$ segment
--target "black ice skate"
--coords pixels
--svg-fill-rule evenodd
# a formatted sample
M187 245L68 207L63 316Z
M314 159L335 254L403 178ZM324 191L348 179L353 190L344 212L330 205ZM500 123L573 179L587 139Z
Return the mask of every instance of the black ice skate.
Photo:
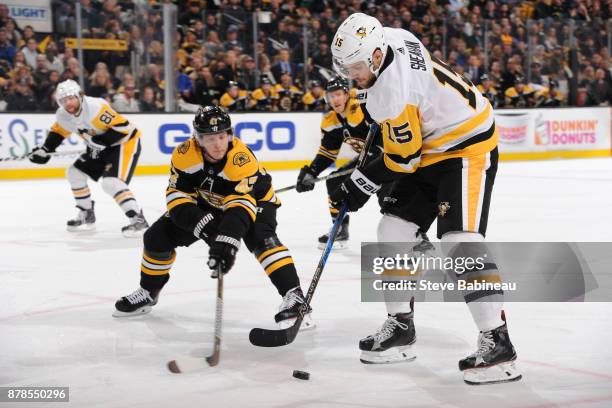
M474 385L498 383L516 381L520 380L522 376L515 366L515 361L517 357L515 350L510 340L506 324L492 330L484 332L480 332L478 339L478 350L471 355L459 361L459 368L464 374L464 380L467 384Z
M150 312L153 306L157 304L159 293L151 293L141 287L129 295L125 296L118 300L115 304L116 309L113 314L114 317L123 317L140 315L145 314Z
M305 302L301 287L296 287L287 292L284 297L278 312L274 317L276 322L282 330L291 326L292 326L297 318L299 309ZM311 317L312 308L309 305L299 330L306 330L314 328L315 325Z
M79 206L76 206L78 210L77 217L73 219L67 221L67 230L71 232L88 231L95 229L95 225L96 219L94 211L94 203L92 200L92 206L89 210Z
M413 346L416 340L415 326L413 320L413 312L393 315L388 315L388 318L378 332L359 341L359 347L362 352L360 359L361 362L367 364L380 364L414 360L416 357Z
M124 236L129 238L142 236L147 229L148 229L149 225L144 217L142 210L134 216L129 218L130 224L126 226L122 227L121 231Z
M347 215L340 226L338 233L335 240L333 244L333 249L343 249L347 247L349 238L349 216ZM324 249L327 243L329 237L329 233L327 233L318 238L318 249Z

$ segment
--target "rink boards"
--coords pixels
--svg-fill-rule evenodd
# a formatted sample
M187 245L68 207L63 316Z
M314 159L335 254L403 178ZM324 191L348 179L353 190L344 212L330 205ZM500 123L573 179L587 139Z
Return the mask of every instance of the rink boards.
M611 157L611 109L606 107L596 108L569 108L514 110L496 110L496 121L499 133L499 147L502 160L534 160L566 158ZM231 114L236 136L244 141L269 170L296 169L311 161L319 147L321 113L245 113ZM174 147L190 137L193 114L125 114L142 132L142 152L136 174L167 174L171 153ZM28 153L33 147L42 143L55 119L54 114L27 114L5 113L0 115L0 158L18 157ZM76 156L55 157L44 167L22 160L0 162L0 179L62 177L67 166L74 161ZM84 145L77 135L73 135L57 151L78 151L84 150ZM339 158L346 159L353 154L345 144Z

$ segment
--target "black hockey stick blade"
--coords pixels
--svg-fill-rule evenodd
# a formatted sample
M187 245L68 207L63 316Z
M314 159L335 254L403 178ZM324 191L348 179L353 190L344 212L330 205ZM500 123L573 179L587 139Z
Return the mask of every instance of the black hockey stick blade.
M292 327L284 329L273 329L255 328L250 331L249 339L252 344L261 347L277 347L287 345L293 342L298 334L303 318L298 318Z

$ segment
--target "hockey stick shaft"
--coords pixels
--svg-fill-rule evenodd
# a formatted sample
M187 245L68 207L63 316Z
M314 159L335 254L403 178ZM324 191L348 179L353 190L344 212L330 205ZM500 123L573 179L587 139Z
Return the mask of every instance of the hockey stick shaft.
M308 309L330 253L342 222L348 210L348 204L344 202L330 232L327 242L312 279L308 291L306 295L304 304L300 307L298 316L293 326L286 329L276 330L272 330L256 328L251 330L249 337L251 343L257 346L264 347L275 347L290 344L296 337L303 320L305 314ZM363 164L377 132L378 128L378 124L372 124L367 135L364 148L361 152L358 160L356 168L360 168Z
M354 169L352 168L332 173L326 176L314 179L315 184L316 183L322 181L323 181L340 177L351 174ZM296 185L292 185L290 186L284 187L275 191L275 193L279 193L292 190L296 188L298 186Z
M207 362L210 366L215 366L219 363L221 350L222 325L223 313L223 274L220 265L217 268L217 291L215 315L214 341L213 354L205 358Z
M73 156L79 155L85 152L83 151L63 151L59 152L55 152L49 153L47 154L52 157ZM13 161L19 161L24 160L29 158L29 152L28 154L20 156L12 157L6 157L0 158L0 162Z

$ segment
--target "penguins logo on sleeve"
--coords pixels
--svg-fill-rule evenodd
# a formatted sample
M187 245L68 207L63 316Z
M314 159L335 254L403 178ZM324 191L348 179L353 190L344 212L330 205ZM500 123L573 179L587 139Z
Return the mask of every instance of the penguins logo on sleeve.
M248 155L244 152L239 152L233 156L233 164L238 166L241 167L250 162L250 159Z

